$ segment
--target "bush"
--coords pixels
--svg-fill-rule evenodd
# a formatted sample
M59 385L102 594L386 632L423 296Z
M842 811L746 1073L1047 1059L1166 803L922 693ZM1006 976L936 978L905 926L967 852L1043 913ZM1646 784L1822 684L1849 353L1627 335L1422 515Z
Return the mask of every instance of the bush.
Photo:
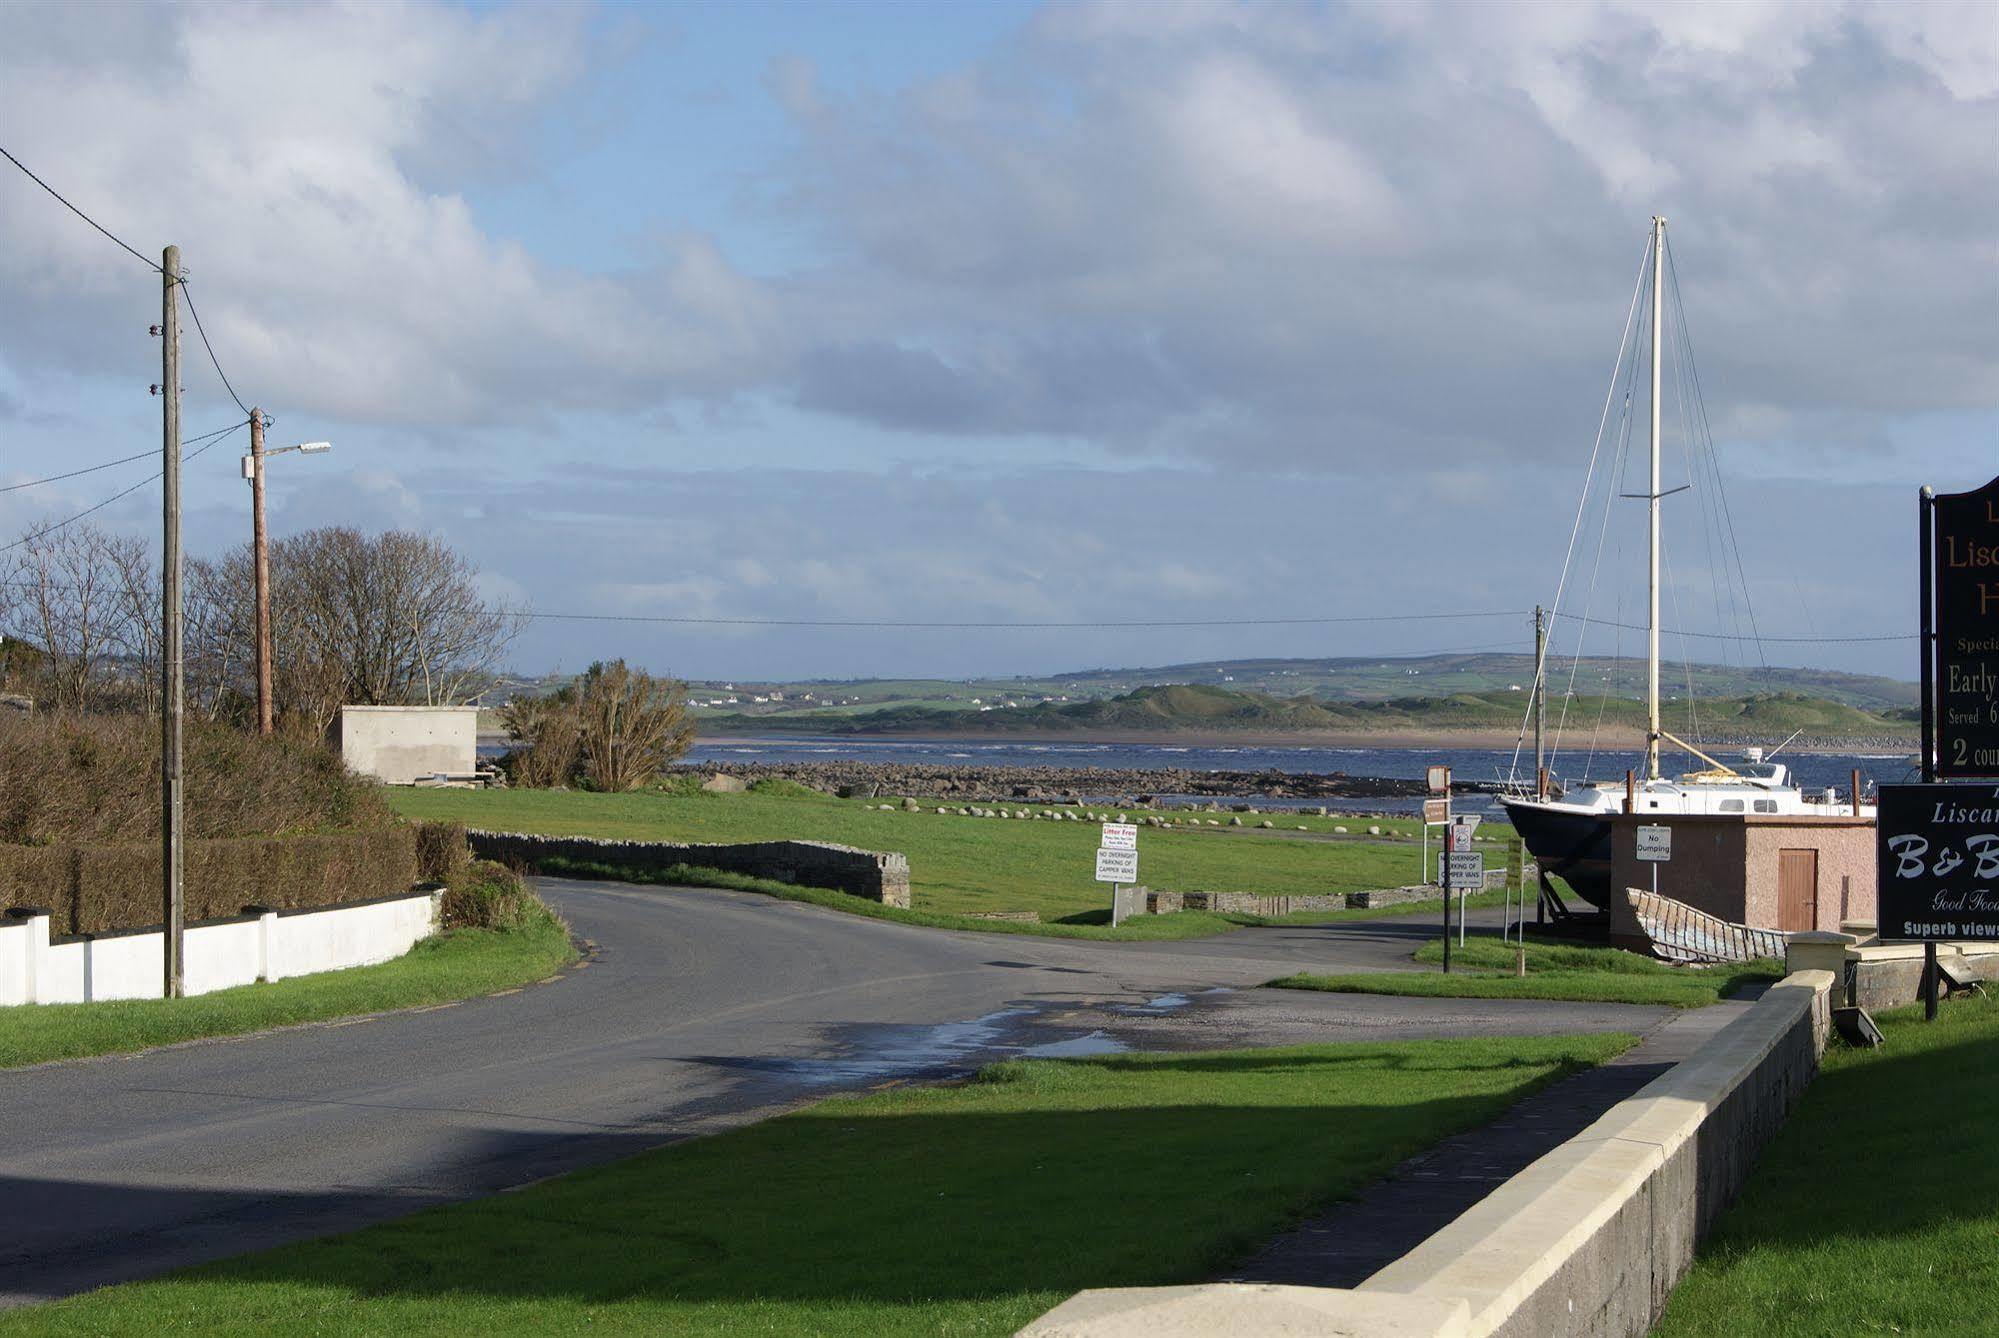
M446 889L442 904L442 920L446 929L484 929L516 932L553 915L518 873L494 861L468 861L455 881Z
M471 857L466 827L461 821L423 821L415 824L416 857L419 881L449 884L462 877Z
M0 719L0 844L90 846L155 840L160 826L159 720L144 715L78 716L39 715ZM395 820L371 782L349 773L336 753L319 742L264 737L219 724L190 719L184 741L184 813L188 840L391 827Z
M631 669L623 660L595 663L573 683L541 698L515 698L500 708L501 720L518 744L501 761L512 784L526 788L578 785L608 793L649 788L692 744L695 726L686 711L684 684Z

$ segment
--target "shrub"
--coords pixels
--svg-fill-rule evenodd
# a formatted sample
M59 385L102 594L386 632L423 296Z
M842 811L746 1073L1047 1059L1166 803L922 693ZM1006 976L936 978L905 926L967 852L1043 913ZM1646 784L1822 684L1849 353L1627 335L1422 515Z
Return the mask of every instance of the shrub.
M397 826L354 832L187 842L184 857L184 914L189 923L236 916L250 905L295 909L357 901L404 892L417 880L416 835L412 826ZM0 883L11 904L46 906L52 911L52 933L97 933L162 924L160 848L156 842L66 847L0 846Z
M450 884L462 876L471 856L466 827L461 821L425 821L414 824L418 878L424 882Z
M515 932L554 915L526 884L520 874L495 861L468 861L455 881L446 890L442 904L442 918L445 929L483 929Z
M134 714L101 716L37 715L0 718L0 844L93 846L154 840L160 824L160 754L158 718ZM394 820L372 783L347 771L337 754L320 742L262 736L222 725L190 719L184 741L184 810L188 840L392 826Z
M683 685L675 680L658 678L618 660L595 663L574 683L542 698L516 698L501 708L501 719L519 745L501 760L513 784L524 787L549 787L581 784L598 791L617 792L648 788L691 746L695 729L686 711Z

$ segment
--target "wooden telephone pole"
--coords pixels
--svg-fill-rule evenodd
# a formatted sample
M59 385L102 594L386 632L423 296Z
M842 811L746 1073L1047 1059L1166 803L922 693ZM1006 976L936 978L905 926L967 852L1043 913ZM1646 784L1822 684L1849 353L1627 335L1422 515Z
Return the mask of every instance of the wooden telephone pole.
M265 426L261 410L253 407L250 417L251 449L247 464L253 496L253 555L255 598L255 666L257 685L257 712L260 732L267 737L274 732L273 713L271 615L264 484Z
M164 995L171 999L184 994L184 958L182 718L183 707L182 585L180 466L180 414L178 286L182 278L178 246L164 248L161 270L163 283L162 356L163 437L162 674L162 881L164 928Z

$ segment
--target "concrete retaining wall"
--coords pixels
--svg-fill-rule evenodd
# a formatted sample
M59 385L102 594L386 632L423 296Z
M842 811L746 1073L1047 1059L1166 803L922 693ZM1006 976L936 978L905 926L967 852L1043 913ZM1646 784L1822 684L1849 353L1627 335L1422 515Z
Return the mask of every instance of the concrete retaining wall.
M896 852L873 852L831 843L794 841L730 844L690 844L553 837L529 834L470 831L468 837L476 855L510 864L532 867L554 858L633 869L664 868L679 864L709 868L788 883L827 888L905 909L911 905L907 856Z
M438 893L422 891L382 899L312 910L262 912L187 927L184 938L184 987L190 996L246 984L387 961L402 955L437 929ZM78 1003L117 999L158 998L164 994L164 932L159 928L50 940L48 912L24 908L0 923L0 1005L35 1003Z
M1921 998L1925 954L1922 944L1865 942L1851 933L1818 931L1790 935L1786 945L1787 970L1821 969L1833 972L1839 983L1835 987L1835 1001L1873 1011L1914 1003ZM1999 942L1946 942L1937 944L1939 963L1961 979L1999 982Z
M1169 1338L1199 1334L1404 1335L1408 1338L1542 1338L1549 1335L1644 1335L1691 1261L1698 1241L1736 1192L1816 1071L1825 1040L1834 975L1823 970L1792 973L1691 1057L1512 1178L1423 1244L1351 1290L1230 1284L1160 1289L1110 1289L1080 1293L1020 1332L1033 1338Z

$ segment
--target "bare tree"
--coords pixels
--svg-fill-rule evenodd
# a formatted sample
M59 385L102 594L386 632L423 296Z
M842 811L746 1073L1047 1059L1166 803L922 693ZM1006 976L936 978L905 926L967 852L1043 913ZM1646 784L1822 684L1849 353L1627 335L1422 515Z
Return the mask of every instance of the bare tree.
M104 688L112 657L119 652L124 616L111 551L114 540L86 523L32 532L13 551L13 559L3 577L14 594L8 634L40 647L42 689L52 704L63 709L85 709Z

